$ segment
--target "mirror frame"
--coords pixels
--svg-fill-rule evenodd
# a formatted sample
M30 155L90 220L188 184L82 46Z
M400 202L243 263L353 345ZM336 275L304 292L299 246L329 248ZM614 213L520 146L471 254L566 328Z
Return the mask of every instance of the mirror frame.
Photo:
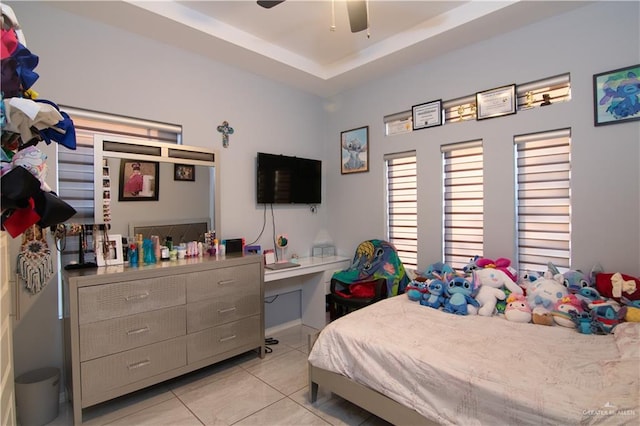
M216 185L219 181L219 164L215 161L218 157L217 151L205 148L138 139L96 134L94 138L94 217L95 223L104 223L103 219L99 221L97 216L102 210L103 201L102 178L103 158L135 159L145 161L206 166L213 168L214 172L210 182L210 191L213 195L213 212L209 212L214 216L208 218L213 227L218 235L222 235L220 219L220 192Z

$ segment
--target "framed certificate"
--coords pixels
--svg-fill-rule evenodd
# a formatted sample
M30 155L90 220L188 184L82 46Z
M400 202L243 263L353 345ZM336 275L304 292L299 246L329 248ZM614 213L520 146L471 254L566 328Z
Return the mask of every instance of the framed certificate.
M516 84L497 88L482 92L476 93L476 98L477 112L476 119L479 120L514 114L517 112L516 97Z
M412 122L413 130L423 129L430 127L439 126L443 124L442 103L442 99L412 106Z

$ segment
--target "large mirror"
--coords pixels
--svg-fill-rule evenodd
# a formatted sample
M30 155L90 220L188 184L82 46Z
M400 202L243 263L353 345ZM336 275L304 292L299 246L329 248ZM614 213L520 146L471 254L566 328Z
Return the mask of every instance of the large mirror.
M216 230L220 236L218 198L215 184L217 180L216 153L202 148L97 135L94 140L95 188L95 211L96 223L110 223L110 233L133 237L135 227L155 226L161 238L171 234L175 239L175 243L181 243L180 239L193 237L184 233L185 227L172 228L172 225L186 225L205 221L209 230Z

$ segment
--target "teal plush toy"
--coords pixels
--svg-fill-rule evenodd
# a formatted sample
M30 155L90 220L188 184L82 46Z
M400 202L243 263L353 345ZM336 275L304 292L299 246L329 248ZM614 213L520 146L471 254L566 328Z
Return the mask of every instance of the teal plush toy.
M406 291L407 297L408 295L409 300L416 301L421 301L424 294L428 293L427 287L427 283L419 281L413 280L407 285Z
M429 265L421 275L428 279L444 279L444 277L448 275L455 274L454 270L451 266L446 264L442 262L437 262Z

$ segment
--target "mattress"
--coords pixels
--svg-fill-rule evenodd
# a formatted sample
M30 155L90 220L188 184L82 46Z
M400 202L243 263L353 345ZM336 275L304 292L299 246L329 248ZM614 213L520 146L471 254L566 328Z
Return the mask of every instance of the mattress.
M640 384L640 323L622 323L609 335L584 335L571 328L510 322L501 317L460 316L425 307L402 295L387 299L342 317L326 326L321 332L309 355L309 362L314 366L342 375L379 392L433 421L443 424L480 424L493 425L510 424L640 424L639 388Z

